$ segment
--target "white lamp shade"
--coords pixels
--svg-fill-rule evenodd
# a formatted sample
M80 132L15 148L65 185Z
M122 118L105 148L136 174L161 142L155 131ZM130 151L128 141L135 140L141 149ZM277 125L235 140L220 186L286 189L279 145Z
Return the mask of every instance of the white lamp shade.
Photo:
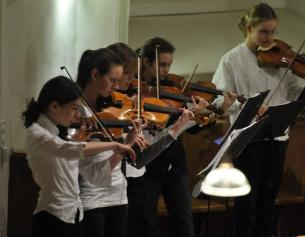
M207 195L223 197L231 197L242 196L246 195L250 192L251 188L247 179L243 173L239 170L231 166L221 167L214 169L207 175L202 183L201 187L201 191Z

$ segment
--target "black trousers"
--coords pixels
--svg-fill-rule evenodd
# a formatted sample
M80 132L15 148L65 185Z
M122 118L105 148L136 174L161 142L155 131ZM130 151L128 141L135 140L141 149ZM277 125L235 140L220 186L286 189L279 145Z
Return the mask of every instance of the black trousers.
M40 212L33 215L32 224L32 236L35 237L65 237L69 236L74 237L80 237L80 224L78 221L79 217L79 213L78 212L75 218L75 224L72 224L64 222L59 219L51 214L45 211Z
M127 177L128 187L127 185L128 207L128 215L127 226L126 237L145 237L147 234L147 230L149 226L148 223L148 219L146 209L146 199L147 201L146 194L147 196L146 187L146 176L144 175L140 177Z
M251 192L246 196L235 199L235 237L260 237L271 236L275 234L275 200L280 187L282 177L287 146L287 142L269 140L271 141L262 141L249 144L241 154L235 161L235 166L244 172L250 183L251 187Z
M82 237L124 237L126 228L127 216L128 209L127 205L120 205L114 206L92 209L84 212L84 218L82 222Z
M193 237L194 233L194 228L191 204L191 195L189 189L189 180L187 175L185 172L181 173L172 173L169 171L160 176L146 176L146 186L147 190L146 203L146 207L148 224L147 233L145 236L149 237L154 236L156 223L156 215L158 200L161 193L163 194L164 199L168 212L169 212L172 230L172 236L179 237Z

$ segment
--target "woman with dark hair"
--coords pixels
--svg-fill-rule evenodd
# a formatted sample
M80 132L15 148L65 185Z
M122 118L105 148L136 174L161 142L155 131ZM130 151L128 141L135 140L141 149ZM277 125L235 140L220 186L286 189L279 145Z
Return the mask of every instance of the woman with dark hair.
M109 45L107 48L111 50L121 61L123 65L123 74L120 81L118 82L117 89L120 91L127 91L130 86L134 77L134 75L137 69L137 56L136 54L127 44L123 43L116 43Z
M289 72L286 79L280 87L276 89L283 73L283 69L267 67L259 67L257 61L257 51L259 47L267 48L273 44L273 37L277 33L278 23L278 19L274 10L268 4L260 3L250 9L246 14L242 16L238 25L245 38L244 42L232 49L223 56L213 77L213 81L219 89L226 91L232 91L237 94L243 95L247 98L263 91L270 90L269 96L265 99L269 101L270 95L274 94L270 101L269 105L279 105L296 99L304 86L304 82ZM236 160L235 165L244 172L248 179L252 188L250 194L236 199L235 206L236 211L235 226L236 236L249 237L274 236L275 232L275 200L278 193L282 176L287 146L288 134L269 140L264 140L250 143ZM235 120L241 108L241 104L236 100L229 109L230 119L231 123ZM258 111L258 115L260 116L267 110L264 104ZM216 103L221 104L222 100L220 97Z
M121 161L122 157L119 157L118 161L112 169L108 184L105 184L102 179L96 178L100 176L99 171L96 167L98 165L103 165L104 162L114 155L112 151L109 151L89 162L84 161L80 163L80 174L79 178L81 195L80 194L84 208L83 235L84 237L94 236L98 237L105 236L124 236L127 213L126 181L121 170ZM103 101L103 98L110 96L121 77L123 72L122 62L108 49L102 48L97 50L88 50L84 52L79 63L78 71L77 82L83 89L83 97L90 106L96 111L100 111L99 101ZM83 115L91 116L91 112L82 108ZM133 141L128 140L127 142L133 143Z
M147 236L149 226L146 212L147 208L146 204L147 196L151 195L147 191L147 187L145 171L146 171L145 167L137 169L127 164L126 167L126 176L128 184L127 188L128 202L128 219L126 236ZM161 132L156 132L155 136L151 136L147 130L142 131L145 137L150 143L148 148L143 151L142 156L148 156L153 157L152 161L156 158L174 142L184 130L195 125L195 122L189 120L186 116L191 111L185 110L180 118L171 125L166 128ZM124 67L123 74L121 83L118 84L118 90L124 93L130 94L134 94L135 90L131 88L131 83L137 68L136 69L137 56L135 52L127 45L123 43L117 43L107 46L122 60Z
M22 116L24 124L27 129L26 138L26 150L28 162L33 174L33 178L40 188L38 203L33 216L32 227L32 236L38 237L45 236L79 236L79 223L82 219L83 211L79 195L78 180L77 182L79 160L86 160L88 156L91 156L103 151L112 150L116 153L123 153L128 152L132 157L136 156L130 147L114 142L107 143L99 142L72 142L64 140L59 137L59 130L57 126L68 127L79 119L79 114L78 110L81 105L81 91L77 85L63 76L59 76L48 81L43 87L36 102L33 98L28 104L26 111L23 112Z
M99 183L93 182L89 175L94 176L95 172L83 172L85 167L87 169L92 163L88 164L81 164L81 173L83 177L80 178L81 184L81 195L85 209L84 232L84 236L124 236L127 217L127 208L126 181L120 169L120 164L113 169L112 180L117 180L107 187L103 187ZM107 50L90 51L85 52L80 62L78 81L87 82L83 84L85 99L98 110L109 106L108 104L112 100L107 97L114 88L124 90L127 88L131 81L132 76L136 68L134 64L135 60L134 54L128 46L122 43L110 45ZM165 130L158 136L157 141L144 149L141 154L136 154L144 157L148 157L152 158L156 156L170 143L174 141L174 138L180 134L183 127L189 120L192 115L191 111L183 111L180 119L170 128ZM107 53L110 56L109 49L111 49L111 53L116 56L112 60L109 57L106 65L101 59L99 64L98 59L105 57L104 55L95 55ZM110 68L110 70L104 74L100 71L98 78L96 75L97 68ZM79 76L84 74L81 68L85 68L90 72L86 74L91 76L86 78ZM133 134L132 136L128 135L126 142L133 141L138 134ZM107 82L109 77L115 78L115 83ZM127 163L127 176L129 176L131 167ZM121 73L114 74L113 71L118 70L120 66ZM102 85L108 83L108 87ZM122 61L122 65L117 63ZM111 88L107 93L107 88ZM137 171L141 173L143 169ZM87 176L85 180L83 176Z
M144 201L145 209L141 216L142 220L139 225L132 227L142 230L142 236L153 236L155 229L155 219L158 201L161 193L163 194L164 200L171 219L172 226L172 230L175 236L181 236L185 237L194 235L192 210L191 205L191 200L188 177L186 169L186 155L181 140L179 138L173 142L154 160L146 166L145 181L145 185L144 190L146 199ZM173 61L173 56L175 49L171 43L164 39L159 37L155 37L147 41L142 48L143 64L143 68L141 77L149 86L155 86L156 68L155 48L158 44L159 58L159 76L161 85L172 86L176 86L167 78ZM199 103L194 103L194 111L200 111L206 108L208 104L205 100L198 97ZM171 117L172 122L175 118Z
M146 227L141 223L146 220L143 219L145 208L144 201L145 203L145 192L143 192L145 185L145 179L144 175L145 171L145 167L137 169L126 163L126 177L127 183L128 211L128 216L126 226L126 236L144 236L141 228ZM137 55L129 46L124 43L115 43L106 47L111 50L116 55L119 57L123 64L123 73L121 82L118 84L117 88L120 92L129 94L133 79L137 69ZM162 141L165 146L174 140L169 136L167 139ZM162 149L162 147L158 146L158 149ZM132 91L133 94L136 91Z

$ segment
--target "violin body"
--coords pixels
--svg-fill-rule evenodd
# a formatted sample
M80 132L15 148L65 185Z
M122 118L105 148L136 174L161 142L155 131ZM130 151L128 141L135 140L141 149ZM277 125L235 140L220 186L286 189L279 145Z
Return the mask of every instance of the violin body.
M278 68L283 67L287 67L295 57L295 61L292 64L290 69L291 69L293 73L302 78L305 78L305 57L301 55L296 55L296 53L291 50L291 46L290 46L286 43L283 41L276 39L275 38L274 43L270 48L264 49L259 48L258 51L258 65L261 66L268 66Z
M70 132L70 136L74 140L85 141L91 138L98 138L102 141L105 141L107 136L106 132L101 128L100 129L94 117L81 117L79 122L80 126L79 125L80 129L73 131L72 129ZM120 140L123 133L123 129L129 126L133 126L131 120L125 119L120 119L111 111L104 111L96 113L99 120L106 129L109 134L116 140ZM118 109L113 107L111 108ZM105 137L105 139L102 138Z
M113 119L124 121L130 121L137 119L138 115L137 104L137 96L135 95L131 97L125 94L116 91L112 93L112 103L118 103L122 106L119 108L111 106L108 106L102 109L103 112L98 113L102 121L106 121L110 119L109 115L113 116L112 120ZM167 106L162 100L152 97L146 97L142 95L141 101L142 105L141 106L140 117L147 120L149 128L155 127L158 129L163 129L166 125L170 115L160 113L152 112L147 112L143 110L143 103L152 103L163 106ZM109 131L115 135L120 133L117 128L110 128Z
M198 91L194 89L191 89L191 87L188 87L186 93L186 94L196 96L198 96L203 98L210 103L214 102L213 101L217 96L217 94L210 93L204 92L198 90ZM191 85L189 86L193 85L197 85L203 88L207 88L216 90L216 88L215 84L209 81L200 81L198 82L189 84Z
M183 106L183 102L181 101L168 98L165 98L161 96L160 95L161 99L156 99L157 93L156 88L157 87L148 85L145 81L141 81L141 93L143 104L146 103L154 104L162 106L168 106L172 108L180 108ZM160 90L163 91L174 94L181 94L181 90L173 86L161 86ZM134 95L131 97L134 97L137 89L138 84L138 80L134 79L131 85L133 92L134 90Z
M68 131L67 139L71 141L88 141L91 139L97 139L101 141L107 141L106 135L102 132L94 131L90 131L86 129L78 128L80 129L73 128L69 128Z
M173 86L178 88L182 88L185 82L185 78L179 75L175 74L173 74L169 73L166 79L170 81L171 81L172 85Z
M116 104L120 104L121 106L119 107L124 108L130 108L134 106L134 101L127 95L123 93L115 91L113 91L111 95L112 99L112 103Z
M154 126L159 129L163 129L165 127L169 117L168 115L154 112L141 111L141 117L142 119L146 119L148 123L148 127L152 128ZM132 121L133 120L137 119L137 110L130 108L121 109L113 107L110 107L105 109L104 108L103 112L111 113L112 114L119 119ZM109 130L112 131L116 128L113 128ZM143 106L146 102L142 102Z
M216 98L217 94L215 93L211 93L205 92L204 88L205 89L216 90L216 88L215 84L209 81L198 81L195 83L189 82L185 89L182 93L189 96L198 96L204 99L210 103ZM186 81L184 77L174 74L168 74L168 79L173 82L174 86L182 90L184 88ZM193 88L203 88L203 90L197 90Z

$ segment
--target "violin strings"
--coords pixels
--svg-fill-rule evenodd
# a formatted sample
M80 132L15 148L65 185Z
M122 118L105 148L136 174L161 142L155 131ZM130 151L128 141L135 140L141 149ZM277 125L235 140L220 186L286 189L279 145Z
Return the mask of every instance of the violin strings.
M288 65L279 82L275 88L275 89L267 101L266 104L268 106L271 100L275 94L275 93L279 88L282 83L285 79L288 72L292 65L296 60L299 53L303 47L305 43L305 39L303 42Z
M89 106L85 100L82 101L83 104L90 112L95 119L97 123L101 128L106 135L109 139L111 141L113 141L114 140L111 134L105 127L102 123L101 120L100 120L95 112L95 111L92 110L90 106Z

